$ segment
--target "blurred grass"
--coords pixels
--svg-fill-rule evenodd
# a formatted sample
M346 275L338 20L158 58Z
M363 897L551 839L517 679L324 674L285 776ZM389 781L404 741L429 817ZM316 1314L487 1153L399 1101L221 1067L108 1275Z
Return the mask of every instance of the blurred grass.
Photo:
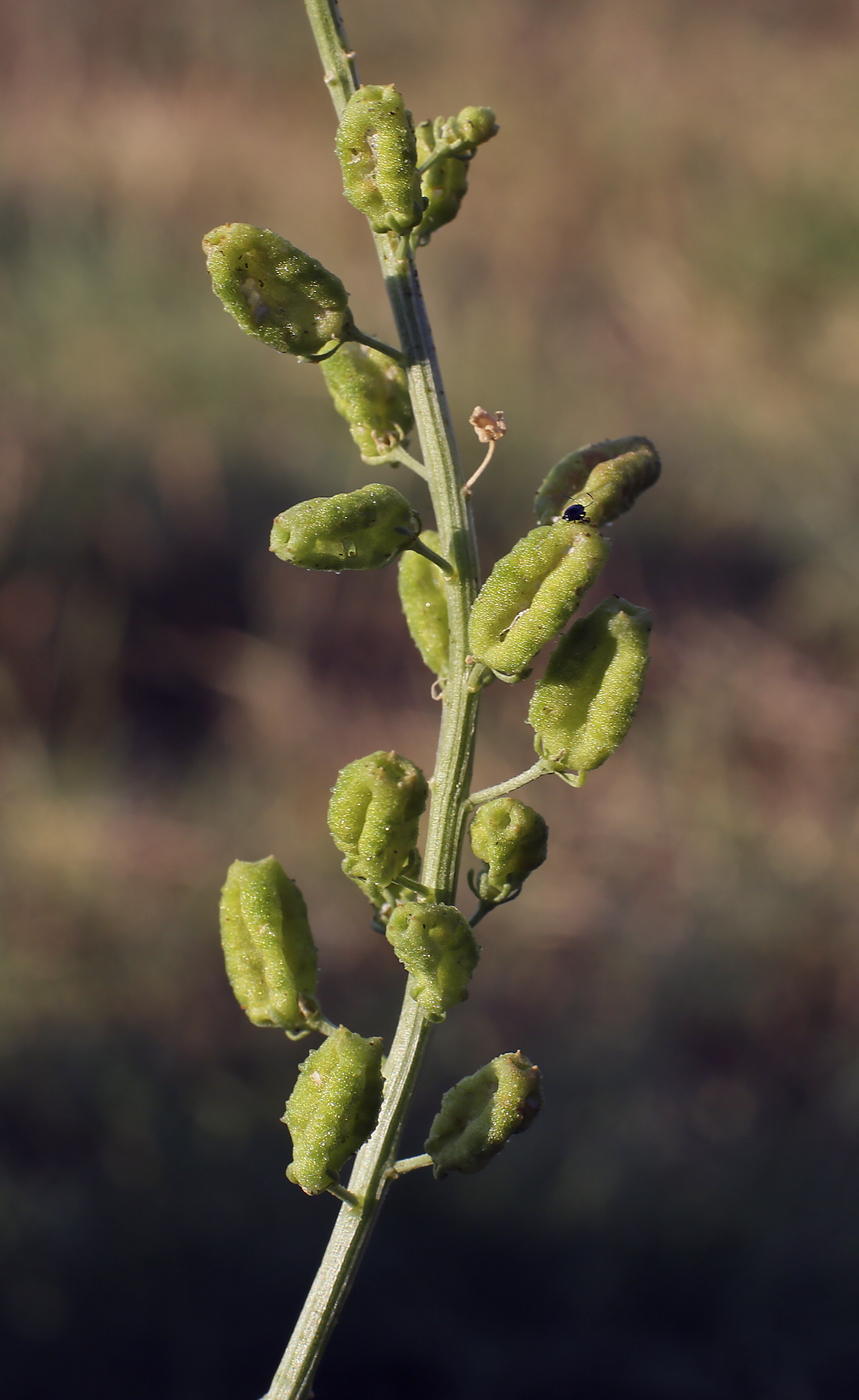
M666 471L658 490L618 526L607 586L654 608L654 661L642 710L621 752L578 793L544 782L531 793L552 827L551 856L518 903L492 917L471 1000L439 1036L405 1147L416 1151L441 1089L503 1048L523 1047L546 1072L548 1107L534 1131L478 1179L404 1183L391 1203L316 1394L529 1397L551 1387L597 1397L850 1397L859 1383L855 1322L859 1105L856 693L859 256L857 7L836 0L428 3L354 0L344 16L366 81L397 81L418 119L474 101L496 107L502 134L478 155L461 218L423 254L425 284L457 423L479 402L505 409L511 429L476 500L485 566L530 525L532 492L556 456L585 441L643 431L660 443ZM437 713L399 617L391 575L317 579L281 567L266 553L270 517L293 501L367 479L314 367L291 364L240 336L209 293L198 242L207 228L235 217L276 228L343 276L362 326L385 335L391 326L365 228L340 194L331 113L300 8L259 0L41 3L0 9L0 309L0 707L3 751L0 1090L7 1153L0 1180L8 1382L16 1398L122 1389L131 1398L255 1397L263 1390L317 1257L331 1212L283 1183L289 1144L277 1120L300 1053L245 1026L224 985L215 932L215 897L229 859L276 853L301 880L322 952L325 1006L365 1033L392 1031L401 979L342 876L324 826L327 792L344 761L393 746L431 770ZM494 782L530 762L522 687L487 694L476 782Z

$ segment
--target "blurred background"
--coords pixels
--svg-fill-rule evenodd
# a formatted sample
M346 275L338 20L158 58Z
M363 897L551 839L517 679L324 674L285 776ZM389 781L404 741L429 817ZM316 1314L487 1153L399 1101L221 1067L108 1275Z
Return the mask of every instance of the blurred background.
M317 1398L527 1400L542 1393L605 1400L838 1400L859 1394L859 948L856 919L859 446L859 5L843 0L346 0L344 17L364 81L397 83L418 120L482 103L496 108L502 133L477 155L462 215L421 254L422 274L467 466L481 458L465 420L476 403L505 410L510 430L475 498L484 569L532 525L532 493L557 457L586 441L644 432L662 449L664 479L619 525L604 586L654 610L653 662L639 718L620 752L578 792L546 779L526 794L551 824L550 859L517 901L481 926L484 955L470 998L436 1038L403 1147L418 1152L442 1090L502 1050L523 1049L545 1072L545 1113L481 1176L436 1182L421 1172L395 1188L316 1387ZM319 374L243 337L210 293L199 244L208 228L234 218L276 229L343 277L361 327L386 337L392 330L365 222L341 197L332 113L298 0L4 0L0 10L0 359L0 713L2 720L0 1066L3 1373L14 1400L122 1394L128 1400L258 1400L282 1351L337 1207L285 1183L290 1141L278 1119L305 1049L245 1022L224 982L216 930L216 898L229 860L276 854L303 887L320 947L325 1008L360 1032L391 1037L403 979L326 834L327 794L342 763L383 746L432 769L438 710L397 608L394 572L318 578L278 563L266 550L271 517L303 497L354 488L368 479ZM487 691L475 782L492 784L531 763L527 685ZM425 509L422 483L395 479Z

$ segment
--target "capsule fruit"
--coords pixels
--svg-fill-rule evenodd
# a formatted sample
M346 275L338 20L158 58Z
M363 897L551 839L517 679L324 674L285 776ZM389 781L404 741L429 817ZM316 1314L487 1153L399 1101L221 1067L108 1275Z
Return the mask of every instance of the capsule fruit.
M443 572L430 560L410 549L401 554L398 567L398 591L409 632L426 665L443 681L447 676L449 663L449 620L445 578ZM441 553L441 541L436 531L424 530L419 540L436 553Z
M442 1178L453 1170L468 1173L479 1171L505 1146L510 1137L527 1129L541 1108L543 1102L540 1070L519 1052L500 1055L475 1073L463 1079L444 1094L440 1110L433 1122L424 1150L432 1157L435 1178Z
M331 571L373 569L387 565L419 535L420 519L407 500L393 487L382 484L370 484L352 492L302 501L277 516L272 527L270 549L281 559L305 568Z
M588 772L600 766L615 751L629 729L639 700L648 663L648 642L652 619L648 611L616 596L605 600L587 616L577 621L561 639L541 680L536 684L527 719L535 732L535 751L574 788L582 785Z
M545 861L547 853L548 828L544 819L532 808L508 795L479 806L470 828L469 837L474 856L485 862L487 869L478 877L477 892L482 902L492 904L506 901L519 892L525 879Z
M348 200L367 217L374 232L405 234L419 224L423 215L420 181L417 169L415 136L411 116L404 105L402 97L394 86L365 85L352 94L343 112L336 137L336 152L341 165L345 194Z
M340 1025L300 1066L298 1080L287 1103L283 1119L292 1135L293 1161L287 1169L287 1177L310 1195L318 1194L337 1183L339 1171L348 1159L370 1136L377 1121L383 1094L382 1041L379 1037L366 1039Z
M442 1022L448 1009L466 999L468 983L481 953L469 923L455 907L442 904L413 902L397 905L388 922L386 936L411 979L411 995L420 1004L429 1022Z
M318 1010L315 998L317 974L317 954L301 892L272 855L258 862L235 861L230 866L220 899L220 929L227 974L240 1006L255 1025L295 1031L305 1028L307 1016Z
M371 458L384 455L400 444L405 443L414 425L405 371L389 355L356 342L349 342L342 345L335 355L322 362L321 369L336 409L348 422L351 435L363 457Z
M632 436L617 440L608 440L581 448L565 457L554 466L540 487L535 499L535 511L540 525L549 524L562 517L566 508L581 506L586 519L593 525L607 524L629 509L641 493L656 482L661 472L660 457L653 443L645 437Z
M379 751L348 764L339 774L328 807L329 828L336 846L344 856L343 871L364 890L375 905L383 903L383 890L414 869L419 822L427 802L428 786L423 772L407 759L394 752Z

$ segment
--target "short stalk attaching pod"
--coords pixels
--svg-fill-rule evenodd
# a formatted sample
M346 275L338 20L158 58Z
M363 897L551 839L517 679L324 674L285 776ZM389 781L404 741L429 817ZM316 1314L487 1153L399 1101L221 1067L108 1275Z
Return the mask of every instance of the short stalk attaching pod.
M398 904L388 920L386 935L400 961L411 976L411 994L423 1009L427 1019L433 1022L443 1022L447 1010L466 999L468 983L479 959L480 950L470 926L459 910L452 906L428 902Z
M398 587L400 600L410 634L426 665L443 681L447 677L449 662L449 620L445 576L439 567L425 556L412 549L408 549L401 554L398 567ZM426 530L420 534L420 542L437 554L441 548L440 539L436 531Z
M355 342L350 342L341 346L337 353L323 362L321 368L336 409L348 422L351 435L363 457L371 459L384 456L400 445L405 445L414 425L406 376L402 367L388 355Z
M583 447L568 455L555 465L542 484L535 498L535 512L541 525L549 524L559 519L586 520L595 526L606 525L631 508L638 496L658 480L661 470L660 457L653 443L645 437L631 436L617 440L608 440Z
M227 974L239 1004L255 1025L297 1032L308 1029L319 1014L316 1001L317 955L302 894L272 855L257 862L236 861L230 866L220 900L220 927Z
M240 223L230 223L212 230L202 241L214 291L244 331L279 351L312 360L331 354L342 341L350 339L354 329L347 293L341 281L316 260L271 231Z
M532 698L527 719L535 732L535 749L545 762L574 788L582 785L588 772L600 766L613 753L627 733L637 707L647 667L651 616L647 610L612 596L574 624L561 639Z
M341 118L336 139L336 151L343 174L344 192L348 200L367 217L375 233L408 234L421 220L423 213L420 177L417 170L416 145L411 115L404 106L402 97L394 86L364 85L351 95Z
M441 1108L432 1125L425 1147L433 1162L435 1178L442 1178L454 1170L466 1173L478 1172L505 1146L510 1137L527 1129L543 1105L540 1070L519 1052L500 1055L475 1073L461 1080L443 1096Z
M551 526L532 530L496 563L473 605L469 628L469 645L472 656L492 669L496 676L505 681L521 681L529 672L530 663L542 647L562 630L597 577L608 556L609 544L595 529L562 520Z
M532 808L508 795L483 804L479 807L470 827L469 838L474 855L486 863L486 869L478 876L473 888L483 904L497 904L506 902L518 894L525 879L545 861L547 853L548 828L544 819Z
M287 1169L287 1177L311 1196L337 1185L339 1171L347 1160L369 1137L377 1121L383 1092L381 1037L366 1039L341 1026L310 1054L300 1067L298 1080L288 1101L283 1119L289 1129L293 1143L293 1162Z
M387 565L415 540L420 532L420 518L403 495L392 486L377 483L367 485L353 492L306 500L281 513L273 522L270 549L281 559L305 568L331 571L376 569Z
M379 751L349 764L339 773L328 807L329 828L336 846L344 854L343 869L378 907L384 902L384 891L403 875L410 878L419 872L420 862L416 847L420 818L426 806L428 786L423 772L407 759L394 752Z

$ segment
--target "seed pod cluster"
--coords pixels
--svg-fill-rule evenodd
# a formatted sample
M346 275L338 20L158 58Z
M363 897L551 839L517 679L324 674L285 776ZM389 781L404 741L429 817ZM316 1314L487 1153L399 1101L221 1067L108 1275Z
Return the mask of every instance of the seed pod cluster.
M449 620L445 578L443 572L432 561L412 550L401 553L398 568L398 587L400 600L410 634L426 665L443 681L447 676L449 661ZM424 530L419 540L435 553L441 553L441 541L436 531Z
M419 822L427 802L428 788L423 772L407 759L393 752L379 751L349 764L339 773L328 808L329 829L336 846L344 854L343 869L364 891L375 905L383 904L385 888L395 884L399 876L414 871Z
M316 260L271 231L240 223L230 223L212 230L202 241L214 291L244 331L279 351L310 359L326 354L351 335L353 324L347 293L341 281Z
M486 863L486 869L478 878L476 890L481 901L488 904L502 903L519 892L525 879L545 861L547 853L548 828L544 819L532 808L508 795L480 806L470 826L469 839L475 856Z
M341 1026L307 1057L300 1067L298 1080L288 1101L283 1119L289 1129L293 1143L293 1162L287 1169L287 1177L310 1195L318 1194L336 1183L339 1171L348 1159L369 1137L377 1121L383 1095L382 1042L380 1038L366 1039Z
M279 1027L290 1032L305 1028L307 1016L318 1010L316 1003L317 954L307 917L307 909L300 891L273 856L257 862L236 861L230 866L220 900L220 929L227 974L239 1004L255 1025Z
M415 137L411 116L404 105L402 97L394 86L365 85L352 94L343 112L336 138L336 152L342 169L345 195L354 206L366 215L374 232L406 234L420 222L424 211L417 165Z
M351 435L363 457L372 458L386 454L398 444L405 442L414 425L405 371L391 357L382 352L353 341L343 344L336 354L323 362L321 368L336 409L348 422Z
M629 729L642 689L648 662L648 640L652 620L647 610L615 597L606 600L587 616L577 621L561 639L541 680L536 684L527 719L535 732L535 749L572 787L582 786L588 772L600 766L615 751Z
M442 1022L448 1009L466 999L468 983L479 959L480 951L469 923L455 907L442 904L410 902L397 905L389 920L385 934L398 958L411 976L411 995L421 1006L428 1020Z
M505 1146L509 1138L530 1126L543 1103L540 1070L519 1052L500 1055L472 1075L461 1080L443 1096L440 1110L433 1122L424 1148L433 1160L435 1178L442 1178L453 1170L468 1173L479 1171Z
M420 531L420 519L403 495L392 486L375 483L352 492L302 501L277 516L272 528L270 549L281 559L305 568L332 571L374 569L387 565L417 537Z
M532 659L546 643L561 631L598 575L608 555L609 545L595 529L561 520L551 526L534 529L522 539L493 568L473 606L469 629L469 647L474 658L488 666L501 680L518 681L527 676Z
M562 517L566 509L580 507L584 516L593 525L607 524L629 509L641 493L655 483L661 473L661 462L654 444L646 437L632 436L617 440L609 440L581 448L565 457L554 466L540 487L535 499L535 512L541 525L548 524ZM575 518L583 518L576 512Z

